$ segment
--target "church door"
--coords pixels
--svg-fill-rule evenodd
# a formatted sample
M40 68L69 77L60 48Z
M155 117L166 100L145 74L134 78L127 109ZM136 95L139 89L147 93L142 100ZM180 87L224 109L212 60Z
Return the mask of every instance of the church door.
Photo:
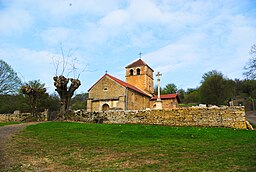
M109 105L108 104L104 104L102 107L102 111L106 111L109 110Z

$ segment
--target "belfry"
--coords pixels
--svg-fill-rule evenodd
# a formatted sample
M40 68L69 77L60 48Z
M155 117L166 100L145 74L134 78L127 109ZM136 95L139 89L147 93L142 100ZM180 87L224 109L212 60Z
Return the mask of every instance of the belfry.
M150 95L152 96L154 93L154 83L153 74L154 70L147 65L143 60L139 59L138 60L126 66L126 82L144 91Z

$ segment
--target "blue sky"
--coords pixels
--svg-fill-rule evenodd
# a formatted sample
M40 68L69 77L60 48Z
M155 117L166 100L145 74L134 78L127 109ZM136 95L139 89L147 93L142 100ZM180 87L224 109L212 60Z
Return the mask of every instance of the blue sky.
M48 0L0 0L0 57L14 68L19 74L23 81L27 81L40 79L45 84L51 94L54 90L52 78L56 72L54 64L61 56L61 46L66 56L71 49L72 54L67 67L64 75L71 77L76 76L80 73L81 85L77 92L86 92L107 70L109 74L125 81L125 66L138 59L140 50L142 54L142 59L157 72L162 72L162 87L169 83L174 83L180 88L196 88L200 83L203 74L211 70L221 71L227 77L233 79L238 78L243 79L243 68L250 56L249 51L252 44L256 43L256 0L236 0L157 0ZM78 69L71 73L73 64ZM62 73L59 66L58 74Z

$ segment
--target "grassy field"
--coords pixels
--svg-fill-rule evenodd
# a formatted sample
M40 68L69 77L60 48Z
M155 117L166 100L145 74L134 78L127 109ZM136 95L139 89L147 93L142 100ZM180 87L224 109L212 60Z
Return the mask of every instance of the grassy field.
M240 130L221 128L205 128L183 127L152 126L146 125L126 125L92 124L49 122L26 127L28 128L18 135L8 144L7 148L8 152L7 156L11 160L12 166L8 169L11 171L256 171L256 131Z
M0 122L0 127L2 126L9 125L22 123L20 122Z

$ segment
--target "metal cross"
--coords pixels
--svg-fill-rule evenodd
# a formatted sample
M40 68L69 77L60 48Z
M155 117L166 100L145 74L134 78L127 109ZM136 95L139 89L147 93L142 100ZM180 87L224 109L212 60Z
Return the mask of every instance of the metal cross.
M137 55L140 55L140 60L141 58L142 52L141 54L141 52Z
M107 74L108 71L106 69L105 73Z

